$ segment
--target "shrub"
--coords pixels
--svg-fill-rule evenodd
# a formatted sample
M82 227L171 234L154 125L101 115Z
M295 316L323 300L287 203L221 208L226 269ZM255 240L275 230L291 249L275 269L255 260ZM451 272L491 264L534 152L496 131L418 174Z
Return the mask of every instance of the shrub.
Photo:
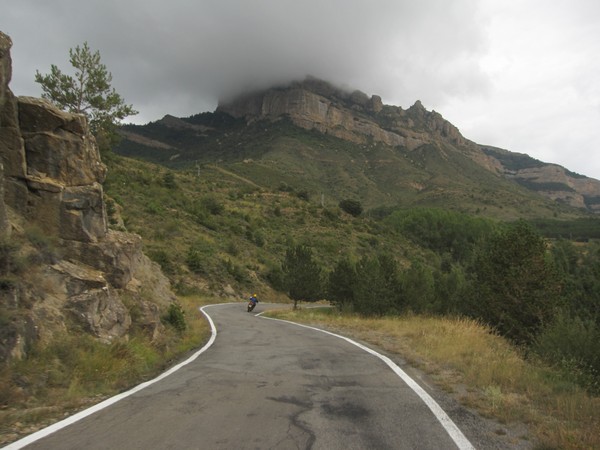
M25 234L30 243L39 251L36 255L31 255L30 258L33 263L38 262L38 263L45 262L52 263L59 255L57 240L56 238L45 233L43 230L36 226L32 226L25 230Z
M246 281L246 273L244 269L240 266L234 263L228 258L224 263L227 271L236 281L241 282Z
M170 304L166 314L163 319L164 322L180 332L184 332L187 327L185 319L185 312L180 304L176 302Z
M340 208L347 213L357 218L363 211L362 205L359 201L348 199L340 201L339 206Z
M163 184L166 188L171 189L175 189L178 187L177 186L173 172L166 172L163 177Z
M220 215L224 210L223 204L218 201L215 197L211 196L207 196L202 199L202 205L210 214L215 215Z
M186 255L186 264L191 271L197 274L204 272L204 257L195 247L190 247Z
M163 250L153 250L148 252L148 256L155 262L158 263L163 271L168 274L172 274L175 272L175 268L171 260L169 255Z
M322 211L322 217L332 222L337 222L339 219L338 211L326 208L325 207Z
M310 199L310 195L307 190L302 190L297 193L297 197L302 200L307 201L311 200Z
M563 369L571 374L579 384L593 392L600 392L600 345L600 328L594 320L575 317L561 312L551 324L544 328L533 344L533 350L547 361Z

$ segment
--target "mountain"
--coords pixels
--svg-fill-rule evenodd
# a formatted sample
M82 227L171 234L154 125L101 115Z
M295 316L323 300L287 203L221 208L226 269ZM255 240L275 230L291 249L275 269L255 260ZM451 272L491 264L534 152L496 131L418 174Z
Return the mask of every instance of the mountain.
M342 90L322 80L308 78L303 81L243 95L219 105L215 112L179 118L168 115L156 122L141 126L123 126L123 141L117 149L118 153L142 158L179 168L218 161L233 171L260 185L271 188L283 183L320 194L335 202L345 198L360 200L367 208L423 205L448 207L467 212L506 218L567 215L600 212L600 182L571 172L559 166L541 162L527 156L475 143L464 137L457 128L435 111L427 111L419 101L407 109L383 104L379 96Z

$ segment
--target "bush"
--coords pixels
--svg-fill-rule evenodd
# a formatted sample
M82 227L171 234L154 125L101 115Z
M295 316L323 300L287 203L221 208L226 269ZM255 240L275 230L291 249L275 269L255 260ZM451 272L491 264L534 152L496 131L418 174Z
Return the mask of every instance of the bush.
M197 274L203 273L205 271L204 266L204 257L195 247L189 247L186 257L186 264L191 271Z
M244 269L240 266L234 263L228 258L224 263L225 267L227 271L236 281L241 282L245 281L247 277L246 278L246 273Z
M219 202L216 198L211 196L207 196L202 199L202 205L210 214L215 215L220 215L224 210L223 204Z
M579 384L593 392L600 392L600 345L600 328L594 320L575 317L561 312L552 323L545 327L535 341L532 347L534 351L544 359L554 365L558 366L571 374Z
M166 188L171 189L175 189L178 187L177 186L173 172L166 172L163 177L163 184Z
M34 255L30 255L30 261L33 263L53 263L60 256L59 248L56 237L50 236L37 226L26 228L25 234L30 243L38 250L38 253Z
M302 200L307 201L311 200L310 199L310 195L307 190L302 190L297 193L297 197Z
M185 319L185 312L180 304L176 302L170 304L166 314L163 319L164 322L180 332L184 332L187 327Z
M340 208L347 213L357 218L363 211L362 205L359 201L348 199L342 200L339 204Z
M153 250L148 252L148 256L155 262L159 264L164 273L168 274L172 274L175 272L175 268L168 254L163 250Z

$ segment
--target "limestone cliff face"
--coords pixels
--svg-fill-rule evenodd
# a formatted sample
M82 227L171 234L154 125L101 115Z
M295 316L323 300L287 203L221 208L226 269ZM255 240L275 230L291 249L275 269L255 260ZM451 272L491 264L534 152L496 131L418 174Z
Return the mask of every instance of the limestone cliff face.
M0 333L0 361L23 356L28 346L35 340L47 340L58 331L83 330L105 341L127 336L132 325L132 318L122 299L124 293L136 302L136 309L142 312L138 325L155 337L161 332L160 309L174 299L168 282L158 267L143 254L141 238L137 235L108 229L102 184L107 174L93 137L89 132L85 116L63 112L45 100L27 97L15 98L8 86L11 74L10 39L0 32L0 195L0 239L32 261L17 274L12 274L9 267L0 267L9 281L0 285L0 306L4 315L13 318L9 326ZM25 237L30 229L39 230L45 241L55 242L58 249L49 255L34 257L40 250ZM142 285L151 296L141 296ZM18 274L19 283L13 280Z
M231 101L221 103L216 111L227 113L236 118L244 118L248 123L258 120L277 120L283 117L289 117L295 125L308 129L314 129L357 144L366 144L370 142L378 142L389 146L411 151L426 144L432 144L437 147L448 146L472 159L489 170L496 173L499 167L498 162L484 153L479 146L463 137L458 129L436 112L426 110L419 100L409 108L405 110L398 106L384 105L380 97L376 95L370 97L359 91L347 92L337 88L327 82L309 77L305 81L292 83L286 87L274 88L241 96Z
M562 167L557 165L548 164L538 168L531 168L520 170L510 176L521 182L528 182L530 186L538 186L541 194L554 200L568 204L583 209L587 209L600 214L600 181L585 177L574 176Z
M591 212L600 213L600 181L595 179L576 174L558 165L541 162L532 158L527 155L487 146L482 146L483 151L497 162L497 170L505 176L546 197L558 202L564 203L577 208L585 209Z
M432 141L432 133L449 139L456 143L466 142L457 129L437 113L428 111L418 102L406 111L399 107L383 105L381 98L375 95L370 98L360 91L348 92L338 89L323 81L309 78L302 82L295 82L284 88L271 89L242 96L230 102L219 104L218 111L225 112L236 118L243 118L248 121L264 119L275 120L283 116L289 117L296 125L306 129L314 129L356 143L362 144L372 141L380 142L393 147L401 146L410 150ZM417 131L419 125L423 130Z
M410 151L426 144L431 144L441 149L462 153L494 174L512 179L525 187L553 200L600 214L600 181L577 175L557 165L538 162L535 166L515 169L505 162L514 160L511 151L505 154L485 151L490 148L478 145L464 138L457 128L435 111L427 111L419 101L406 110L396 106L384 105L378 96L369 97L360 91L348 92L336 88L330 84L320 80L309 78L302 82L296 82L284 87L270 89L245 95L219 105L218 111L227 113L236 118L242 118L249 122L260 120L276 120L288 116L294 124L306 129L314 129L354 143L365 144L373 141Z

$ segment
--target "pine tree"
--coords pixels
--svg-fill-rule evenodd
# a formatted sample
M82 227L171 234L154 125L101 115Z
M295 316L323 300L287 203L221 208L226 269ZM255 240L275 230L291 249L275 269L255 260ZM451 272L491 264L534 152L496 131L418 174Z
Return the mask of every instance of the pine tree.
M322 298L322 269L313 258L311 247L300 245L289 248L286 252L286 257L282 267L285 286L291 299L294 300L294 308L296 308L298 301L316 301Z
M69 49L70 62L75 71L74 76L65 74L55 65L51 65L51 70L49 74L43 75L37 70L35 76L35 81L41 85L43 91L42 97L50 100L62 109L74 113L85 114L88 118L91 132L99 139L111 145L116 139L115 127L119 121L128 116L138 114L131 105L127 105L119 94L111 87L112 75L100 61L100 51L92 52L86 41L82 47L78 46L74 49Z

